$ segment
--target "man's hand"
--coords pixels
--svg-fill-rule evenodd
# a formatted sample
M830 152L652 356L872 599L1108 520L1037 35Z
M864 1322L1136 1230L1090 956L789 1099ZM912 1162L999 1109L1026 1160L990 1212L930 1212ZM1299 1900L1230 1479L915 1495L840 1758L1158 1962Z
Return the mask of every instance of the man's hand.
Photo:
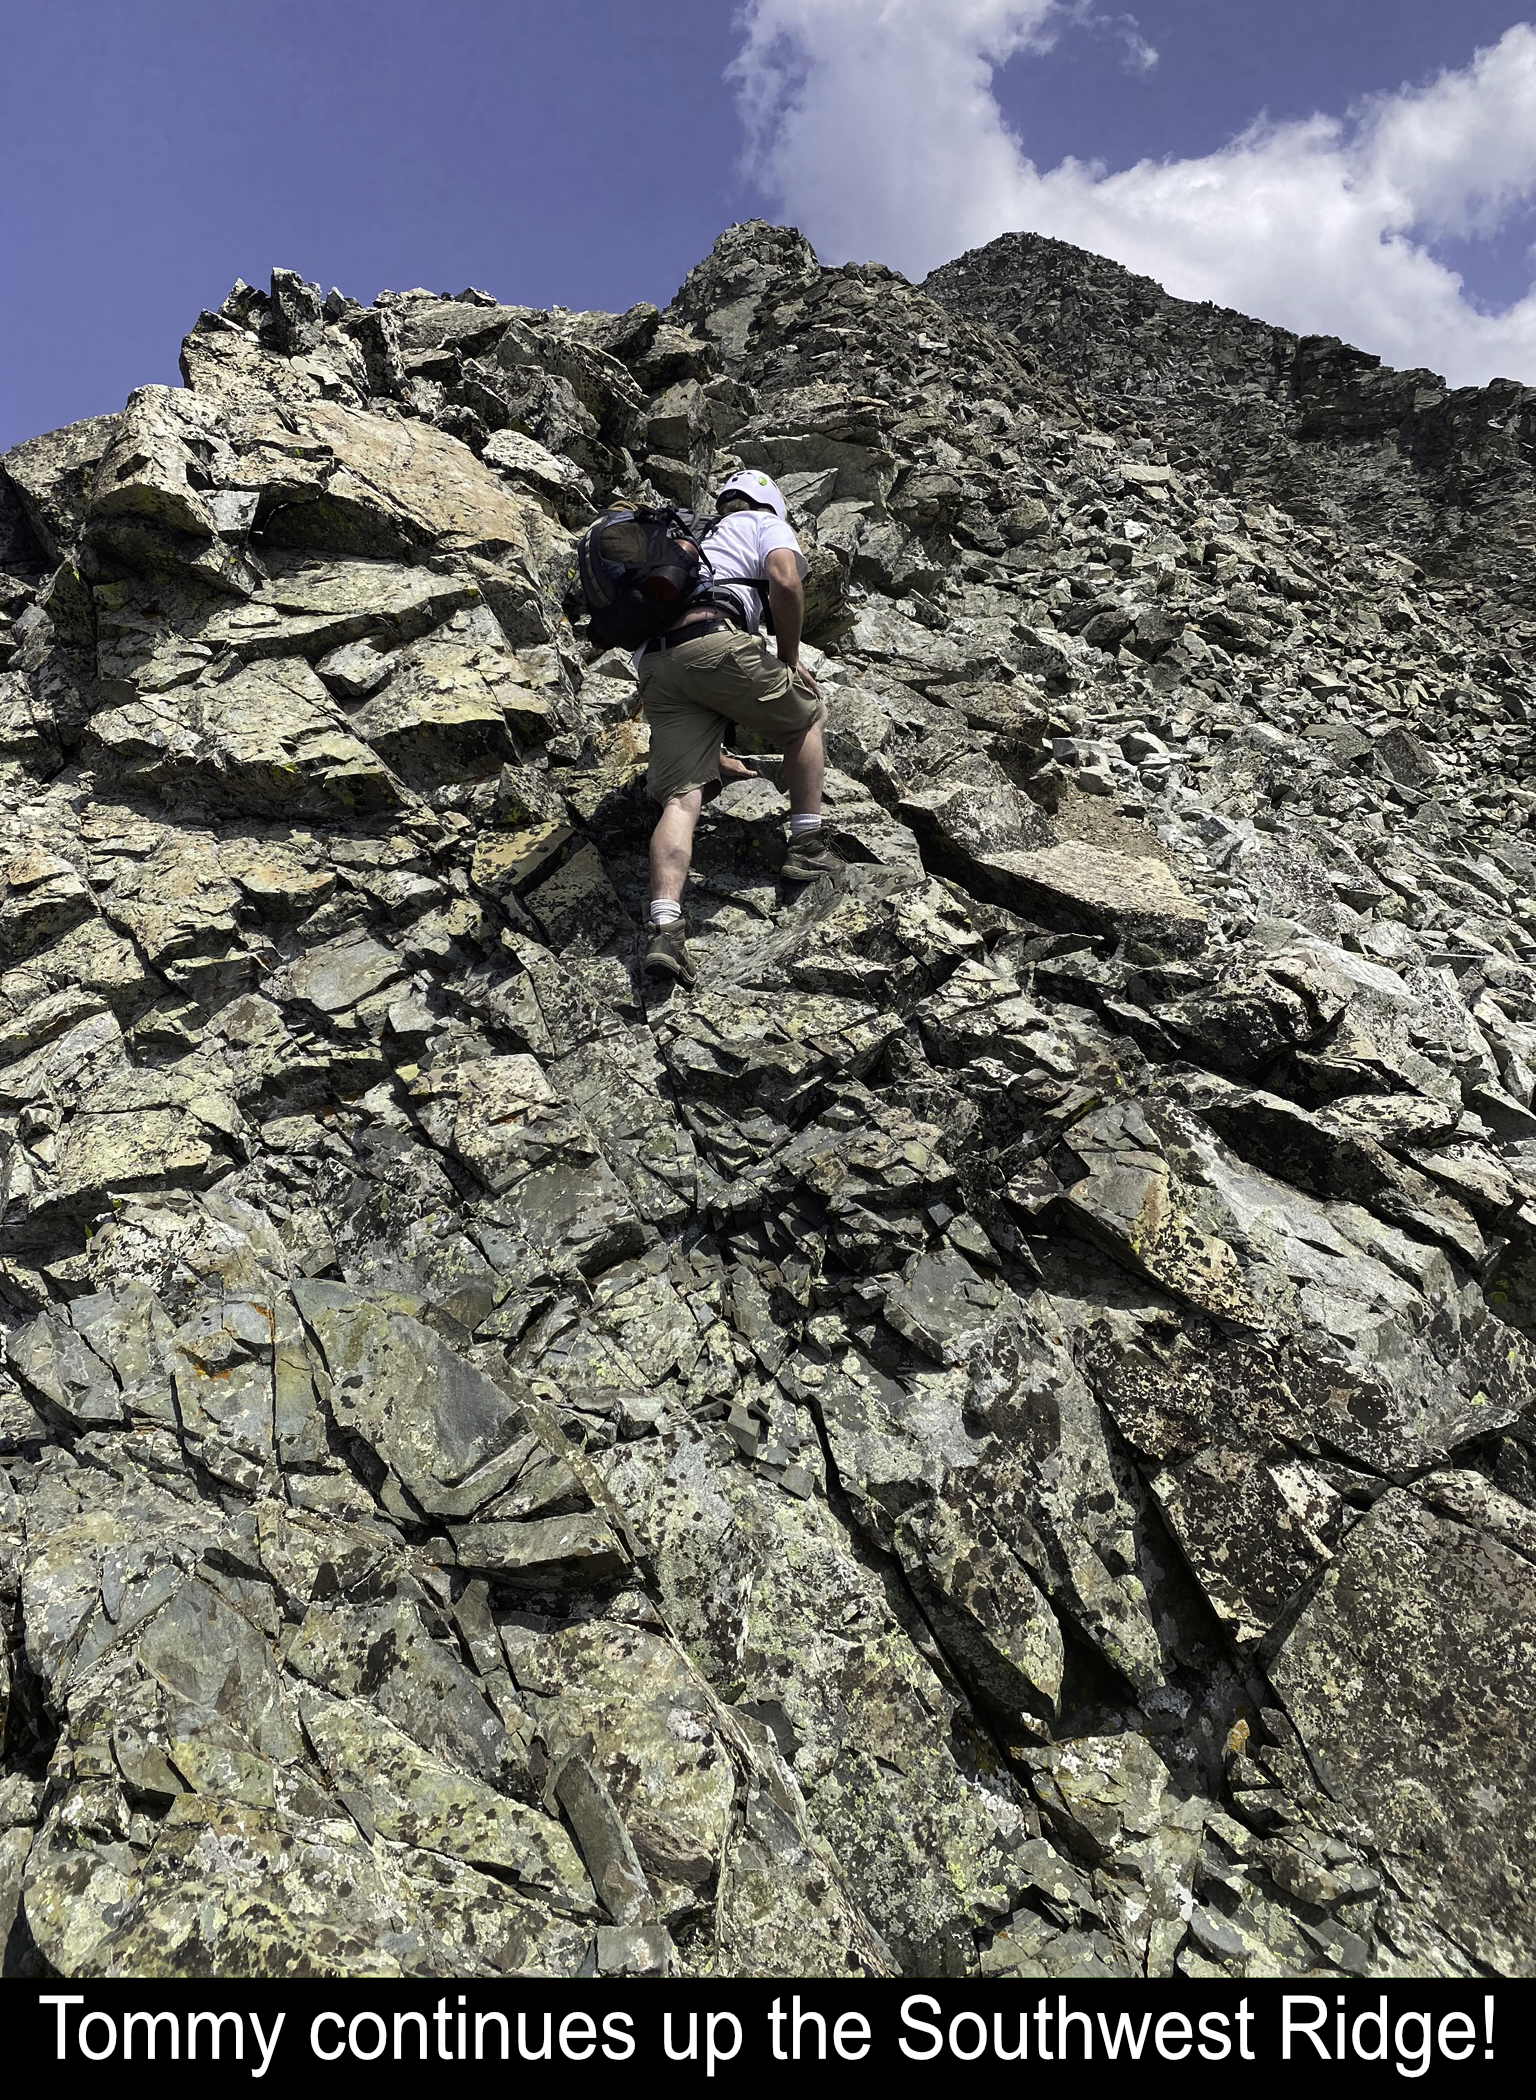
M792 680L808 689L812 696L819 701L822 697L818 681L802 662L790 667Z

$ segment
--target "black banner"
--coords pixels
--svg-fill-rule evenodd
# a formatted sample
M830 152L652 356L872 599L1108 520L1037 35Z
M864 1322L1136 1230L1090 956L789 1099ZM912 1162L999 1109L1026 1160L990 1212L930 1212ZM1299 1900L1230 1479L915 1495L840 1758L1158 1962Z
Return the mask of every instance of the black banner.
M849 2072L1025 2066L1033 2084L1075 2078L1082 2067L1175 2068L1181 2083L1226 2090L1253 2065L1331 2085L1377 2081L1502 2086L1529 2075L1536 1993L1528 1982L1288 1982L1131 1984L935 1981L804 1983L773 1981L256 1982L207 1980L13 1983L5 1998L11 2040L39 2070L55 2065L72 2085L119 2079L126 2068L152 2065L157 2084L251 2079L259 2085L307 2075L371 2091L399 2077L418 2087L431 2065L441 2096L543 2071L575 2094L621 2070L703 2082L790 2071L796 2081L845 2078Z

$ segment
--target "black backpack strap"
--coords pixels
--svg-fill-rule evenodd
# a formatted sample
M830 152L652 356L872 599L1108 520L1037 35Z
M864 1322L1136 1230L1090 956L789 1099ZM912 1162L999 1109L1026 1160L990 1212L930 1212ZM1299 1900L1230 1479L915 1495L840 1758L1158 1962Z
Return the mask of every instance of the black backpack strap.
M769 593L769 579L765 576L715 576L711 580L710 590L702 593L696 602L703 602L710 597L714 588L729 585L739 585L752 588L758 595L762 623L768 634L774 632ZM703 539L725 521L721 513L694 520L692 536L702 548Z
M769 593L769 583L767 577L713 577L711 591L716 587L723 588L729 584L752 588L758 596L761 622L765 631L772 635L775 631Z

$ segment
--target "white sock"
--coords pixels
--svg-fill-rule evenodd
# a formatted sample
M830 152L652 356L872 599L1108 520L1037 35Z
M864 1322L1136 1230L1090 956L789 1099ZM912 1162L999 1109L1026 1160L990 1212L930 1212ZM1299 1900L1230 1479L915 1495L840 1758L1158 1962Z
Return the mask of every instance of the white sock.
M649 916L651 924L658 927L664 927L677 921L681 916L681 906L677 901L665 899L651 899L649 907Z
M791 838L797 838L803 835L820 829L822 825L821 814L802 814L792 813L789 820Z

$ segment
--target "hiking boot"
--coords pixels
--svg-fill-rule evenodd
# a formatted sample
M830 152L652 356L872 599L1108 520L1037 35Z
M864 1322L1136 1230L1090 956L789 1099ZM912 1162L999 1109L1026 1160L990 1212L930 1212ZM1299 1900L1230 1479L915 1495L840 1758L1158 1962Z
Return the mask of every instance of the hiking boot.
M833 834L824 826L818 830L802 834L792 839L780 871L784 880L795 882L808 882L824 875L836 875L846 864L837 851Z
M680 918L664 926L651 925L644 966L647 973L669 975L687 988L694 983L696 975L686 944L686 919Z

